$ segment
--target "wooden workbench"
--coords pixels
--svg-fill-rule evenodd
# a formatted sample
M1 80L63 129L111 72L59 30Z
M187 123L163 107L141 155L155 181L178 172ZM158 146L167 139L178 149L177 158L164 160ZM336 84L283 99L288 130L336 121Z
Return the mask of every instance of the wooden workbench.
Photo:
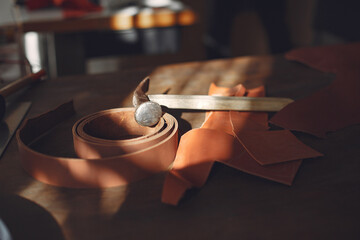
M324 157L304 161L295 179L293 186L289 187L253 176L219 164L215 165L204 188L189 191L177 207L165 205L160 202L164 174L159 174L127 186L104 189L69 189L50 186L37 181L24 172L21 166L15 138L0 161L0 216L8 226L15 239L358 239L360 235L359 225L360 175L360 126L354 126L329 134L326 139L318 139L305 134L296 133L297 137L310 146L323 153ZM71 126L80 117L98 110L131 105L131 93L141 79L152 72L150 93L160 93L169 88L172 94L206 94L211 81L223 86L231 86L242 82L249 88L265 83L268 95L285 97L300 98L329 83L334 76L316 71L299 64L286 61L280 56L263 56L170 65L154 69L148 69L110 74L88 76L84 75L67 77L46 81L33 87L22 96L20 100L30 100L34 104L28 116L34 116L49 110L70 99L74 98L77 114L55 129L35 146L39 151L56 155L73 156L71 144ZM181 133L200 125L205 113L189 112L185 113L175 112L180 124Z

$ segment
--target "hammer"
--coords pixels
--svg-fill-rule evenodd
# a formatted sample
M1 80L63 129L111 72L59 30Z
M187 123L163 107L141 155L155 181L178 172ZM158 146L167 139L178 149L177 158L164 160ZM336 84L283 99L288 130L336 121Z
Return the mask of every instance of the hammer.
M143 80L142 80L135 90L133 96L133 104L135 108L135 119L141 126L153 126L158 123L163 114L163 110L162 106L171 109L206 110L218 110L222 111L226 110L243 111L274 112L279 111L294 100L287 98L263 97L238 97L220 96L198 95L169 95L163 94L145 95L149 88L150 79L147 77Z
M152 126L156 125L159 121L163 114L162 107L158 103L151 101L150 100L146 94L147 90L148 92L150 79L151 78L147 77L146 78L142 80L136 88L133 95L133 105L135 108L135 118L136 122L143 126Z
M6 98L15 92L28 85L39 80L42 76L46 75L44 70L41 70L36 73L32 73L10 83L4 87L0 89L0 122L3 117L4 117L6 110Z

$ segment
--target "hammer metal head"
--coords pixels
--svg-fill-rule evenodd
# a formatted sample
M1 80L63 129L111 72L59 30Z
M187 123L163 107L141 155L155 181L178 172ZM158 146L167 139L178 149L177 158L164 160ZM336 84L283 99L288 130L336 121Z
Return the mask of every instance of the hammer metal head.
M135 108L135 113L134 115L136 122L143 126L153 126L157 124L160 120L163 114L161 106L157 103L150 101L146 94L147 90L148 92L150 79L151 78L147 77L143 80L142 80L135 90L133 96L133 104L136 109Z
M135 113L135 118L136 122L143 126L155 126L160 120L162 116L162 110L161 106L157 103L149 101L141 104L136 108Z

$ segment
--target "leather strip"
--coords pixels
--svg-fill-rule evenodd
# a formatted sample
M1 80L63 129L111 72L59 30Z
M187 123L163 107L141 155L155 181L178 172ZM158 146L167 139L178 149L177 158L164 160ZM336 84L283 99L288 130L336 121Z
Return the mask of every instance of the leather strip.
M74 188L93 188L110 187L124 185L144 178L153 174L168 170L175 157L178 141L178 124L175 118L168 114L164 114L162 121L154 128L142 127L136 123L133 116L134 108L118 108L98 112L85 117L76 122L73 128L73 137L75 151L80 158L70 158L50 156L36 151L31 148L31 143L69 116L74 114L73 103L69 102L52 111L29 120L17 131L17 138L22 164L25 170L36 179L42 182L53 185Z

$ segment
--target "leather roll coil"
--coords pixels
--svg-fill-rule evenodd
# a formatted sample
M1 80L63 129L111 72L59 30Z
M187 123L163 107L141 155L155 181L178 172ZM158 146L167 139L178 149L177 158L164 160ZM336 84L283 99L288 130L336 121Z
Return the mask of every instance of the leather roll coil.
M73 104L69 102L52 111L26 121L24 125L17 131L17 138L21 160L24 169L37 180L51 185L74 188L100 188L124 185L144 178L157 173L168 170L174 160L178 143L178 124L175 118L169 114L165 114L157 126L153 127L143 127L136 123L133 116L134 108L120 108L101 111L84 117L75 123L72 130L75 151L79 158L70 158L50 156L36 151L30 147L31 143L65 118L74 113Z

